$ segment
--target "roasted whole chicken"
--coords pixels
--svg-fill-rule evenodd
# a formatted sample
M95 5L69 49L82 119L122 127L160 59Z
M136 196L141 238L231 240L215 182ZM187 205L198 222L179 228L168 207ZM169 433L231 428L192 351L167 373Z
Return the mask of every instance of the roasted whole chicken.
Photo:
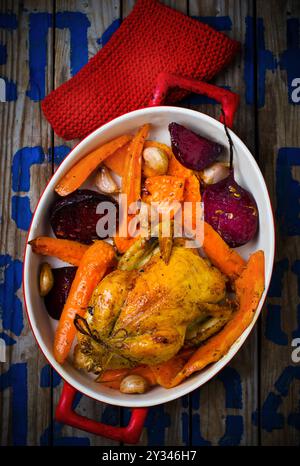
M74 320L78 333L78 343L74 352L74 362L76 367L99 373L108 368L130 367L139 364L154 365L169 360L184 347L197 345L221 329L231 317L234 310L234 303L227 298L226 289L226 277L206 259L202 258L196 250L174 245L168 264L163 261L159 252L153 251L146 263L134 269L134 263L129 260L131 270L115 270L105 277L96 287L84 318L78 317Z

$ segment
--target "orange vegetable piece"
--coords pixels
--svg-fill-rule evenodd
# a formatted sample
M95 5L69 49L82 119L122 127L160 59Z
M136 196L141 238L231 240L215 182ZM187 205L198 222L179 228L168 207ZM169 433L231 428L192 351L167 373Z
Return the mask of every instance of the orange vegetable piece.
M126 166L128 162L129 153L128 149L129 149L130 142L129 142L117 150L104 161L104 165L108 167L110 169L115 173L121 177L124 175Z
M157 384L155 375L149 366L143 366L138 366L134 368L130 368L106 370L103 374L101 374L97 381L111 388L118 389L120 388L121 381L128 375L133 375L131 374L139 375L145 378L148 382L151 387Z
M59 182L55 188L55 190L60 196L65 196L71 193L80 187L81 185L97 167L104 160L118 149L126 144L132 137L128 135L123 135L101 146L84 157L69 170Z
M74 325L74 319L77 314L84 316L87 307L94 289L103 277L106 272L113 264L115 260L115 253L113 247L108 243L99 240L94 242L87 250L84 254L78 268L74 279L57 328L55 333L54 350L54 355L57 362L63 364L70 350L76 333L76 329Z
M150 128L150 124L144 124L139 130L132 140L130 144L128 149L129 155L127 159L126 169L122 181L122 193L127 195L127 199L128 207L132 203L140 199L141 195L141 185L142 163L142 153L144 145L145 140L148 134Z
M29 242L31 246L34 253L40 254L46 256L53 256L58 258L63 261L67 262L75 266L78 266L84 254L90 246L82 244L78 242L70 240L53 238L51 237L40 236Z
M196 226L196 216L197 212L196 208L196 204L201 201L200 184L198 178L194 175L190 175L192 176L187 177L185 181L184 192L184 202L191 202L192 204L192 228L194 229Z
M204 239L202 247L203 247L204 251L212 263L221 271L231 279L236 279L241 273L246 264L244 260L235 250L230 248L221 237L208 223L204 222Z
M185 167L178 161L172 151L171 152L171 156L169 160L169 163L168 170L167 174L173 176L177 176L186 178L191 176L194 172L192 170Z
M183 201L184 193L185 180L181 177L170 176L166 175L156 176L150 177L145 180L144 187L146 192L143 195L143 201L148 203L155 202L162 202Z

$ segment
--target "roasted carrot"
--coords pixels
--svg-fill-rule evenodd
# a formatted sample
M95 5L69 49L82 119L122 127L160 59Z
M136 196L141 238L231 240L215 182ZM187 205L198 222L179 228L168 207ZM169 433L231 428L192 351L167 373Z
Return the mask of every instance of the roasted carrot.
M130 143L128 151L129 153L126 166L124 175L122 181L122 193L127 195L127 199L128 207L132 203L140 199L141 195L141 180L142 158L142 152L144 145L145 140L148 134L150 126L149 124L144 124L139 130L135 136Z
M166 388L170 388L175 386L182 382L186 377L190 376L193 372L201 370L209 364L217 361L228 352L233 343L239 338L252 321L254 315L264 290L264 282L265 278L264 269L264 252L260 250L250 256L250 258L240 277L236 281L236 292L239 308L236 312L233 317L220 332L213 336L202 346L196 351L180 371L174 376L170 373L164 379L160 379L161 384Z
M84 182L103 160L130 141L131 137L130 135L123 135L101 146L84 157L72 167L60 181L55 188L55 190L60 196L65 196L71 193L80 187L83 182Z
M54 238L50 237L40 236L29 242L30 246L31 246L34 253L40 254L46 256L52 256L56 257L61 260L69 263L75 266L78 266L84 254L90 246L85 245L75 241Z
M178 161L172 151L172 155L169 159L168 171L167 174L171 176L177 176L186 178L187 177L191 176L194 172L192 170L185 167Z
M192 203L192 228L196 228L196 214L197 216L196 204L201 202L200 184L198 179L195 175L191 175L185 179L184 194L184 202L188 202Z
M148 382L150 386L156 385L157 383L156 378L154 373L149 366L138 366L134 368L130 368L118 369L107 370L102 374L100 376L97 380L97 382L104 384L110 388L119 389L122 380L128 375L133 375L131 374L139 375L145 378Z
M103 277L107 269L111 267L115 260L115 253L113 247L108 243L99 240L94 242L87 250L83 256L78 268L66 302L55 334L54 349L54 354L55 358L59 363L63 364L70 350L76 333L76 329L74 325L74 319L77 313L83 317L94 289Z
M125 172L125 168L128 162L129 152L129 148L130 142L129 142L123 146L116 151L106 159L105 158L104 165L106 166L119 176L123 177L123 176Z
M117 235L112 239L114 239L114 243L119 253L122 254L126 252L130 247L137 239L138 238L132 237L122 237L118 235Z
M204 236L203 247L204 251L212 263L220 270L231 279L236 279L241 273L246 264L244 260L235 250L230 248L220 236L208 223L204 222Z

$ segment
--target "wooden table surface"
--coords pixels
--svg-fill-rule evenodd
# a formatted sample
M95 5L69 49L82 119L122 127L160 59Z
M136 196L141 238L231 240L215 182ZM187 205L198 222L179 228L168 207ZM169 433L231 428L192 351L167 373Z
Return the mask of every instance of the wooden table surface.
M170 0L165 3L226 33L242 43L242 52L232 65L215 80L215 84L228 87L241 95L241 102L234 129L255 156L266 179L275 213L277 244L275 267L268 299L259 322L240 352L221 373L200 389L181 399L150 409L141 440L143 445L300 445L300 364L292 361L292 340L300 336L300 222L299 218L300 174L300 102L293 102L293 90L300 82L300 0ZM131 12L134 1L106 0L26 0L22 1L0 0L0 77L6 80L6 102L0 103L1 213L0 337L6 341L6 363L0 363L0 445L108 445L112 442L60 424L54 420L53 413L62 388L60 377L51 370L36 344L24 314L21 288L22 254L30 220L38 199L52 172L77 141L67 143L55 135L41 113L40 102L43 97L78 71L109 39L125 16ZM115 425L127 422L129 411L78 397L78 412ZM183 104L214 116L218 115L219 107L202 98L192 96Z

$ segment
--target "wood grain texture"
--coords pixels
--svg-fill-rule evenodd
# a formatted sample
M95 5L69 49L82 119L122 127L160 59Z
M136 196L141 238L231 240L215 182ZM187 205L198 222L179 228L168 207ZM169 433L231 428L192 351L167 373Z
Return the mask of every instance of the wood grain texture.
M94 0L89 2L81 0L58 0L56 3L56 13L65 12L74 12L85 15L90 24L87 31L88 47L88 57L90 58L96 54L100 49L102 45L97 42L105 31L114 21L120 17L120 5L119 1L115 1L107 0L99 2ZM55 88L67 80L71 77L70 56L71 56L70 33L67 29L55 29L55 37L54 78ZM118 425L120 412L119 408L106 405L83 396L76 410L80 414L101 421ZM89 439L90 445L117 445L118 443L65 426L62 431L62 436L82 437ZM65 145L71 148L75 146L77 141L66 142L55 135L54 140L54 146ZM62 387L62 383L58 388L54 389L54 408L58 402Z
M278 380L284 374L292 377L293 370L299 368L299 364L293 364L291 357L292 350L291 343L293 335L299 325L297 321L297 307L299 303L299 293L297 285L297 275L291 271L294 262L299 256L300 245L299 236L290 236L283 232L277 217L276 226L276 263L284 260L288 261L288 270L284 273L282 283L276 289L277 296L270 297L266 304L266 311L263 315L263 321L261 337L261 400L262 404L261 419L261 440L263 445L299 445L300 439L299 427L294 426L289 416L293 413L299 416L299 398L300 380L293 380L290 386L287 382L287 396L282 396L279 389ZM279 179L280 173L276 176L276 169L279 148L300 148L299 124L300 120L300 106L289 103L288 96L287 74L285 70L277 69L275 73L267 70L265 84L265 104L258 109L258 125L259 155L260 165L266 180L275 212L278 207L276 195L276 183L280 183L284 179ZM262 18L264 25L265 48L271 51L277 59L287 47L287 26L289 21L294 21L300 18L300 3L296 1L273 1L266 2L259 0L257 4L257 17ZM269 323L266 318L275 319L275 311L274 306L280 306L281 328L287 339L286 344L276 344L275 332L269 332ZM289 198L282 185L280 191L287 209L290 203L296 201ZM270 420L272 413L274 417L282 416L281 428L276 427ZM281 400L277 409L275 404L266 404L274 396ZM299 174L295 166L294 178L299 182ZM263 44L260 44L256 52L262 53ZM269 337L265 338L268 330Z
M29 197L31 211L35 208L38 199L51 173L51 166L46 157L44 163L32 166L30 177L30 192L15 191L12 185L12 168L13 158L17 151L25 147L40 147L46 155L51 142L51 129L42 116L39 102L35 102L25 97L29 82L28 49L29 12L52 12L52 1L40 1L38 5L35 1L27 0L22 3L13 1L2 1L0 7L2 13L11 13L16 15L18 23L18 28L12 31L0 29L0 42L7 46L7 64L0 66L0 72L10 80L18 83L18 100L0 104L1 174L0 196L1 200L1 254L9 255L11 260L22 260L23 253L27 232L18 228L12 217L12 196ZM51 397L50 388L40 388L40 373L46 362L34 339L24 313L24 326L18 338L8 330L7 334L17 340L17 344L7 347L7 364L0 364L0 373L3 375L13 367L23 367L25 372L16 372L14 388L8 388L0 392L0 445L11 445L17 443L35 445L40 443L40 437L50 422L50 407ZM27 406L19 406L14 410L14 389L25 382L25 386L27 376L28 398L24 396ZM51 77L53 64L51 49L52 34L50 30L48 37L50 46L47 51L46 92L50 92L52 83ZM13 319L12 299L10 286L8 281L4 290L3 305L8 306L3 312L9 309L11 324ZM22 425L22 432L17 432L18 428L16 422ZM22 293L19 288L17 295L22 301ZM17 186L23 173L18 173ZM25 217L24 212L18 212L21 216Z
M252 445L257 443L258 439L257 428L252 424L251 413L257 409L257 333L255 329L239 352L230 363L230 369L226 369L217 377L198 390L198 397L195 391L192 396L192 410L191 414L193 434L193 444L201 444L201 442L210 442L213 446L226 441L226 426L228 429L229 416L233 416L237 425L235 442L244 445ZM243 75L245 64L245 50L242 49L240 54L236 57L231 65L212 81L219 86L227 86L242 97L235 120L234 131L246 144L255 155L254 105L247 105L245 101L245 83L243 79ZM230 30L224 32L243 44L245 40L246 28L245 20L247 16L252 15L253 9L252 1L241 1L235 0L221 1L189 0L189 12L190 16L225 18L227 23L231 23ZM221 379L231 377L228 389L237 395L237 386L241 383L241 404L236 399L236 407L226 406L225 385ZM192 105L192 108L213 116L218 119L220 114L220 105ZM197 429L201 430L202 436L198 435Z

